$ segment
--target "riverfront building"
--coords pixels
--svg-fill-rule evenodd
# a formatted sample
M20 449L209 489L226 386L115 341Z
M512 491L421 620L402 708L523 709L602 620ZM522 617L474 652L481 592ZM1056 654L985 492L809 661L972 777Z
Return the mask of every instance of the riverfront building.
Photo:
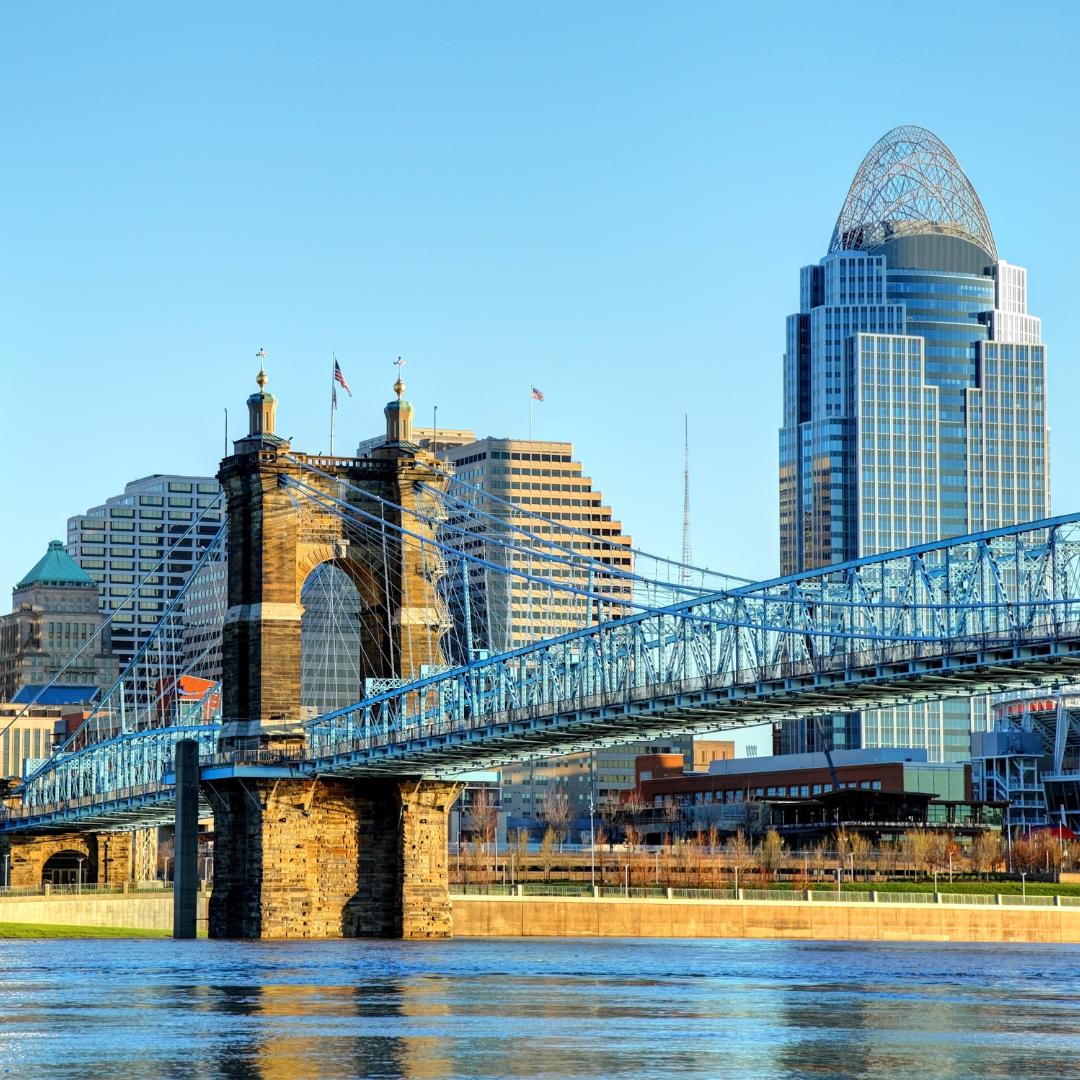
M1006 824L1013 829L1025 830L1049 826L1064 826L1080 836L1080 686L1014 690L997 697L993 705L993 730L971 734L972 777L977 799L1008 801Z
M826 257L800 271L800 310L787 318L780 462L781 574L792 574L908 546L1045 517L1049 513L1048 456L1045 402L1046 359L1039 319L1028 312L1026 270L1001 260L982 202L950 150L928 130L900 126L876 143L861 164L841 210ZM836 748L895 746L926 748L933 761L956 761L968 757L970 730L987 728L989 709L981 702L956 701L829 717L825 740ZM816 749L821 743L815 723L789 723L781 731L784 752Z

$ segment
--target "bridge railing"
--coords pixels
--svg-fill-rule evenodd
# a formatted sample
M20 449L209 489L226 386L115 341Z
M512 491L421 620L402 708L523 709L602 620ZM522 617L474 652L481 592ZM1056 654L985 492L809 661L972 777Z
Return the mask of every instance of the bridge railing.
M815 679L827 691L831 676L842 682L854 674L869 679L897 674L896 667L925 672L935 670L935 662L951 657L990 652L997 648L1045 647L1049 640L1080 639L1080 618L1069 618L1053 628L1041 627L953 639L860 650L842 656L782 660L750 667L709 672L684 657L663 679L654 677L658 664L632 663L637 629L616 624L598 632L605 640L602 646L622 655L590 665L579 660L563 660L549 656L558 646L546 646L547 656L530 670L523 665L486 663L441 677L428 685L389 693L310 723L310 756L316 760L338 754L387 748L421 739L464 733L492 725L512 724L569 711L586 712L653 701L664 697L739 688L755 691L773 683L777 692L795 680ZM600 684L605 688L594 692L589 687Z
M368 750L526 717L640 701L668 693L746 686L803 678L845 678L901 664L924 663L997 647L1038 646L1080 634L1080 514L920 546L750 586L594 626L394 689L308 722L312 753L317 759L349 749Z
M126 733L80 751L56 755L34 774L0 810L0 823L13 824L41 816L76 812L108 803L123 804L156 797L170 791L163 783L163 776L174 768L175 744L182 739L193 739L199 742L200 760L210 760L216 752L220 725L201 724L181 727L164 727Z
M908 549L681 602L668 608L597 623L566 635L423 678L307 722L307 750L219 753L216 725L169 727L125 733L79 752L56 754L20 788L21 802L2 811L0 821L144 797L160 792L178 738L195 737L206 762L266 764L294 761L328 769L341 753L367 753L522 720L554 720L560 714L639 704L697 691L725 690L729 702L756 700L754 719L792 715L791 694L803 693L802 715L834 710L829 688L860 681L871 683L931 671L948 658L1005 649L1030 649L1034 655L1080 637L1080 518L1079 514ZM458 756L480 760L480 748ZM668 727L682 723L674 714Z

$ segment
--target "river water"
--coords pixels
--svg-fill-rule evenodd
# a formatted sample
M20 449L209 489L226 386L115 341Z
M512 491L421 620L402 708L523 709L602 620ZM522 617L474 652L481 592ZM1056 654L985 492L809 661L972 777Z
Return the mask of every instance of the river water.
M1080 948L1036 945L856 944L726 940L457 940L440 943L367 942L245 943L132 939L0 941L0 1077L207 1078L278 1080L301 1078L673 1077L805 1078L1080 1078Z

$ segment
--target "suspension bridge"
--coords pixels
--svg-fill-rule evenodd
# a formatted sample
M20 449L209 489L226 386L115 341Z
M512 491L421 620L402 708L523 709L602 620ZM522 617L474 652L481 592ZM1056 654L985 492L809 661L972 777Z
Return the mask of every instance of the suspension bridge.
M0 838L141 828L174 820L177 745L198 746L197 788L217 834L212 932L225 936L353 933L436 935L444 930L445 817L463 771L659 736L997 691L1012 685L1075 682L1080 674L1080 513L945 540L764 582L750 582L647 554L581 520L502 499L468 482L411 442L411 408L401 398L387 406L387 442L367 458L325 458L297 453L274 433L275 401L262 384L249 401L250 431L218 473L228 497L228 519L140 652L68 743L28 774L0 811ZM197 653L183 646L202 567L227 567L223 616ZM367 870L327 900L324 879L342 872L317 853L299 871L282 852L316 827ZM222 679L194 699L176 694L182 677L205 668L209 654L220 654ZM302 633L306 609L320 606L332 638L322 637L323 671ZM357 696L342 706L325 688L345 661ZM277 896L287 880L318 915L299 915Z

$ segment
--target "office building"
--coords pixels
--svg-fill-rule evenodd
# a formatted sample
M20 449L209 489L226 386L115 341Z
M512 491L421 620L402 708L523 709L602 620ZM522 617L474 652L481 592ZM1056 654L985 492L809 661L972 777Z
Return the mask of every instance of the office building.
M543 829L548 801L555 795L565 795L575 819L579 824L588 821L591 808L597 819L614 818L625 792L633 790L636 784L635 761L642 754L677 754L681 760L694 761L694 739L688 737L658 741L629 743L582 753L541 758L507 765L501 769L501 807L507 813L508 828Z
M27 700L0 704L0 792L6 791L10 783L20 780L25 773L52 752L58 727L66 727L61 718L73 711L81 718L80 703L52 704L52 690L48 695L49 703L38 701L31 705L27 703L35 696L28 685L24 690ZM66 699L77 695L65 686L63 694L54 695Z
M445 450L450 450L476 441L475 432L467 429L438 429L415 426L411 428L412 437L410 441L424 449L436 453ZM355 457L368 457L371 451L386 444L386 436L382 434L361 441L358 445Z
M603 571L607 565L629 574L633 569L632 542L573 453L572 443L488 438L439 452L438 456L454 466L455 483L450 484L449 494L459 505L450 511L442 537L449 549L468 550L494 566L490 570L474 563L468 567L474 648L499 653L579 629L623 612L633 592L628 581ZM464 622L460 564L453 567L445 580L448 605L457 623ZM567 579L568 590L553 590L528 578ZM520 570L520 577L500 572L500 565ZM604 599L591 602L584 595L588 590ZM551 545L559 545L553 561ZM464 657L452 656L452 662L462 662Z
M221 487L213 477L156 474L127 483L123 493L68 519L67 551L98 585L100 612L115 613L112 624L112 648L122 670L151 633L187 579L224 519L223 499L215 505ZM206 510L202 523L192 529L195 517Z
M228 605L228 565L225 549L214 552L193 571L185 594L183 617L184 668L189 675L216 683L222 678L221 631Z
M963 844L985 829L1001 829L1001 805L986 805L973 790L971 765L963 763L931 763L924 749L894 748L833 752L831 764L824 753L791 754L780 758L723 759L713 762L706 773L683 773L665 768L647 779L644 773L655 770L655 759L646 758L639 761L640 789L649 812L642 818L647 838L667 821L678 819L688 829L700 833L715 828L726 835L742 830L755 834L774 827L790 842L820 843L832 838L838 825L869 835L874 842L898 840L915 828L948 828Z
M107 634L94 641L101 621L95 582L65 551L61 541L51 541L44 555L13 589L12 613L0 617L0 701L30 701L55 678L62 686L66 700L90 700L115 678L116 665Z
M972 185L947 147L926 129L901 126L880 139L862 162L840 212L826 257L800 272L800 309L787 319L783 425L780 434L780 509L781 573L791 574L918 544L1045 517L1049 513L1048 456L1045 402L1046 359L1039 319L1028 313L1026 270L1001 260L986 213ZM784 724L782 741L785 752L814 749L824 740L835 747L924 746L934 761L965 760L972 728L986 730L990 713L984 703L944 702L828 718L822 730L815 722Z

